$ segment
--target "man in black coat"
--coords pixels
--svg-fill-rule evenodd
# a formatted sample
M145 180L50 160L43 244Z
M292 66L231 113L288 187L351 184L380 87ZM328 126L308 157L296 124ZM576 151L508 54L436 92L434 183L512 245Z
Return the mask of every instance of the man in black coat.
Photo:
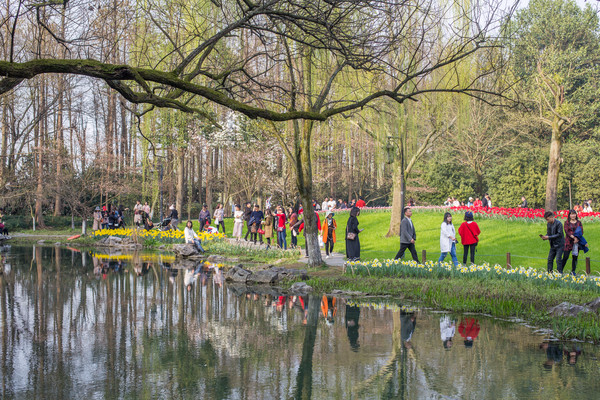
M539 236L544 240L548 240L550 244L550 249L548 259L547 269L549 273L553 271L553 264L555 257L556 259L557 269L559 273L563 273L562 256L565 243L562 223L556 219L552 211L546 211L544 215L547 222L547 234Z
M247 242L248 238L249 233L250 235L251 228L250 224L249 224L252 212L251 202L247 202L245 207L244 212L243 218L247 227L247 231L244 238Z
M403 257L405 252L407 248L410 250L413 260L419 262L418 256L415 248L416 234L414 226L411 219L412 211L410 207L404 207L404 217L401 222L400 229L400 249L396 255L395 259L399 259Z

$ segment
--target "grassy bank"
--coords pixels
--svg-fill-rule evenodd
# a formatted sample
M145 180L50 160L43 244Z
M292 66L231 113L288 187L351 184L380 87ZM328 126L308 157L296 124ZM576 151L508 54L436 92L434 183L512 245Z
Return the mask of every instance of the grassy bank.
M525 320L538 327L552 329L557 337L563 339L578 339L600 343L600 319L597 314L581 314L577 317L551 317L547 311L548 307L567 301L577 304L584 304L598 297L597 293L566 288L547 288L531 282L509 281L485 281L474 279L460 279L456 278L442 279L402 278L354 277L328 271L323 273L311 273L312 278L306 282L315 289L315 293L329 293L335 289L357 291L376 296L389 296L417 303L426 307L462 313L468 312L488 314L495 317L504 318L514 317Z
M546 234L546 224L542 221L533 222L516 220L483 218L476 216L475 220L481 228L480 242L477 248L476 264L484 263L506 265L506 252L511 252L513 266L533 267L539 269L546 269L546 260L549 248L548 242L540 240L539 234ZM399 248L399 237L386 238L389 226L390 212L369 212L359 216L359 228L366 229L360 234L361 256L363 260L375 259L384 260L395 256ZM426 250L428 260L437 260L440 255L439 239L443 213L434 211L415 211L412 218L417 234L416 247L420 258L422 249ZM600 242L600 222L584 223L584 231L591 250L585 255L581 254L577 269L585 272L585 257L592 257L591 269L593 274L600 275L600 254L595 246ZM341 213L335 216L338 226L337 234L338 240L333 251L345 253L344 232L349 213ZM462 221L462 215L455 215L453 223L457 231ZM457 249L459 261L462 262L463 247L459 245ZM299 244L304 247L304 239L302 234L299 238ZM570 272L570 260L567 268ZM405 257L410 257L408 251Z

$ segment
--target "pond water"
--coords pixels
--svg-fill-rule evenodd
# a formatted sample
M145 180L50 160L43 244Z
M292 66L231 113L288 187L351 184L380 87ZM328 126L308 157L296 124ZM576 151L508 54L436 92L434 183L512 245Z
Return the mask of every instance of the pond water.
M321 296L285 297L268 289L249 293L245 288L223 284L222 274L206 267L191 279L193 271L175 270L172 257L148 254L109 255L37 246L3 249L4 274L0 276L0 395L1 399L119 398L296 399L380 399L597 398L600 391L598 347L587 344L549 342L523 325L472 315L459 315L422 310L389 301L381 302L369 300L355 302Z

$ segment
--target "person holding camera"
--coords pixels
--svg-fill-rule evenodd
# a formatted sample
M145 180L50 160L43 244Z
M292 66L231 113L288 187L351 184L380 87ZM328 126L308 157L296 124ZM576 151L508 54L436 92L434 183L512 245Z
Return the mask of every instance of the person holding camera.
M440 243L441 255L437 262L443 262L448 253L450 253L453 262L456 267L458 265L458 261L456 253L456 235L455 228L452 223L452 215L448 211L444 215L444 220L441 225L440 239Z
M562 259L563 250L565 246L565 242L562 223L556 218L554 212L546 210L544 216L547 222L547 231L546 235L538 235L544 240L548 240L550 244L550 248L547 265L547 272L552 274L553 270L554 259L556 259L557 268L558 272L562 274L563 270Z

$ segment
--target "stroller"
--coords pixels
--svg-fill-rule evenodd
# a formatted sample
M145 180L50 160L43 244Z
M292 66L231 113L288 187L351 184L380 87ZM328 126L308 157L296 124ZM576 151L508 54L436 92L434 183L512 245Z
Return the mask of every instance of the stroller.
M171 225L171 218L165 218L154 228L157 229L161 231L165 231L172 230L173 228Z

